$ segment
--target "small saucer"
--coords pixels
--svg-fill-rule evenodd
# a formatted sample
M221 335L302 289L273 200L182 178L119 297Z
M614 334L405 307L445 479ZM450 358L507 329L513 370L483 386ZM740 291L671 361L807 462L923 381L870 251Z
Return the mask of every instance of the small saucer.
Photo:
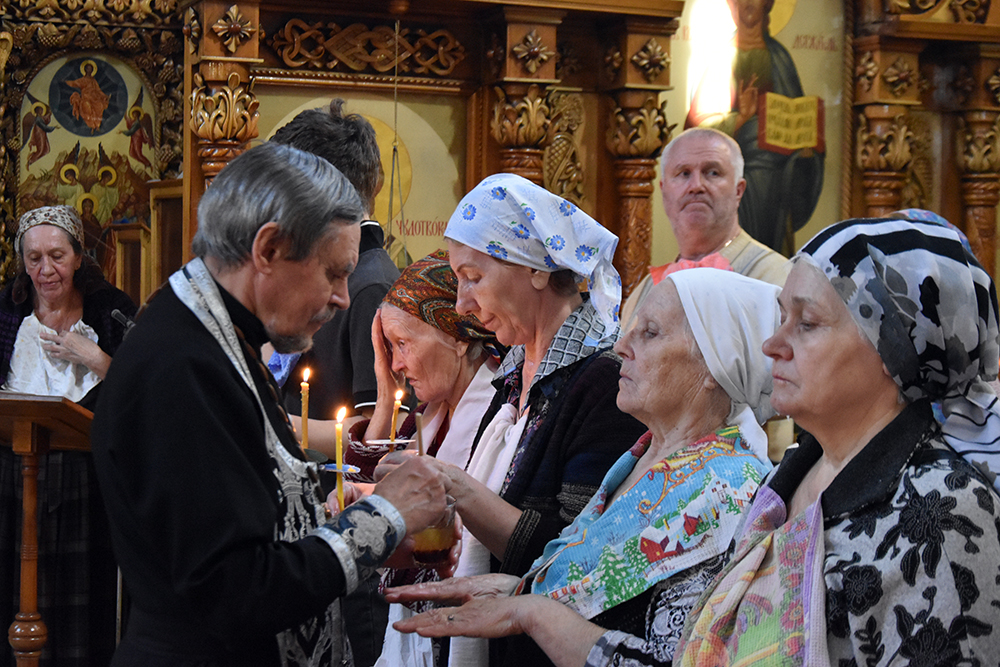
M368 445L374 445L378 446L387 445L396 445L395 450L404 448L415 441L414 439L375 439L367 441Z
M340 472L348 474L352 474L360 472L360 468L349 464L344 464L342 469L338 470L336 464L324 464L317 467L326 472Z

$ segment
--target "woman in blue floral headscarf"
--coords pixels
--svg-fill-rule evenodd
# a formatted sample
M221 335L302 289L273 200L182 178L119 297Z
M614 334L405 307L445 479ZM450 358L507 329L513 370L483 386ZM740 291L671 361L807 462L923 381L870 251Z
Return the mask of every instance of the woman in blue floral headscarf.
M457 312L474 315L510 349L494 381L498 391L484 419L466 472L455 466L440 465L455 481L452 492L466 530L459 576L495 572L523 575L548 542L582 510L614 462L633 445L645 429L639 421L621 412L616 405L620 360L611 349L618 335L617 314L621 293L620 278L611 263L618 239L575 205L516 175L500 174L486 178L465 196L452 216L446 230L451 265L458 278ZM450 647L451 664L486 664L486 640L455 638ZM585 281L589 290L582 294L577 284Z
M939 217L903 210L889 219L848 220L823 230L800 251L779 299L783 324L762 349L774 360L772 405L808 431L754 498L732 561L691 612L674 662L679 665L995 665L1000 663L1000 535L1000 501L993 486L1000 466L1000 414L995 393L985 382L996 377L998 366L997 300L993 281L963 244L960 235ZM940 405L940 422L932 416L931 403Z

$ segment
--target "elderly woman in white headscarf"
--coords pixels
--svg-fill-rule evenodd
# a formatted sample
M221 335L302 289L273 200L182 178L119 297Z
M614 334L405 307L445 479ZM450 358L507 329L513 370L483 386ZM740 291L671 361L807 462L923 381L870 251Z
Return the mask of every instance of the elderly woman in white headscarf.
M613 463L631 447L644 430L642 424L620 411L616 404L620 359L611 349L618 332L617 312L621 296L620 278L611 264L618 238L573 204L520 177L504 173L486 178L463 198L446 227L450 261L458 280L457 312L474 315L504 345L511 347L493 383L498 390L481 426L467 470L435 461L452 479L451 493L466 530L458 575L500 572L521 575L588 501ZM485 664L486 642L461 639L450 644L451 664ZM580 293L580 283L587 282L587 293Z
M606 665L639 658L638 664L669 664L687 611L721 567L744 510L769 469L766 437L759 424L772 414L770 365L759 346L777 327L776 287L729 272L701 267L672 274L655 287L636 315L635 324L614 347L623 358L618 405L648 425L649 430L608 472L599 489L573 523L551 542L523 579L493 575L390 590L388 599L424 598L467 603L460 607L435 610L398 624L397 628L430 636L455 635L498 637L526 633L556 665ZM522 637L515 660L533 665L546 663ZM532 595L501 597L515 589Z

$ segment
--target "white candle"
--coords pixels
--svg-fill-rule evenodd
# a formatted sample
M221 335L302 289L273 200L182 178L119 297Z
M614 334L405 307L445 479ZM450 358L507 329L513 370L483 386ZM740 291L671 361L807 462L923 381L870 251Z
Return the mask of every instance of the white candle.
M401 406L401 399L403 395L403 391L398 389L395 395L395 400L391 419L390 436L390 440L395 440L397 432L397 418L399 410Z

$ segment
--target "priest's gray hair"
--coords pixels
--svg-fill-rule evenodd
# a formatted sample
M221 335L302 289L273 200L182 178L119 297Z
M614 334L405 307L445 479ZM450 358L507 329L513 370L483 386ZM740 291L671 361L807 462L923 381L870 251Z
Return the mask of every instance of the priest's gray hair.
M665 172L665 168L673 149L679 144L687 140L698 136L705 137L712 137L720 141L727 146L731 157L731 165L737 182L744 177L745 160L738 143L732 137L714 128L700 127L694 127L686 130L671 140L663 150L660 159L661 175Z
M330 223L357 224L364 216L364 205L355 189L344 175L327 161L312 154L287 146L269 142L252 148L228 164L215 178L200 200L198 208L198 230L192 242L192 252L198 256L211 256L230 268L242 265L249 259L256 234L261 227L271 221L278 222L281 237L290 241L289 260L305 260L328 231Z

